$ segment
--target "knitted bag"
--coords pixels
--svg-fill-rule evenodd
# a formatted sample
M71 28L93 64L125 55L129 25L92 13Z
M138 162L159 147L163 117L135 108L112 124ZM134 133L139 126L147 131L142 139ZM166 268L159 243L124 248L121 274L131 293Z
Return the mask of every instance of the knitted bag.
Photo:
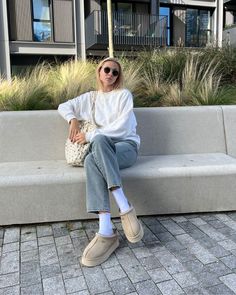
M80 167L84 166L84 160L89 151L90 143L81 144L77 143L72 143L69 137L66 141L65 146L65 156L67 163L68 164L72 166L80 166ZM91 92L92 102L92 116L93 122L87 121L88 120L83 120L79 121L80 123L80 132L87 133L85 132L90 132L97 128L98 126L95 121L95 101L96 99L95 92Z

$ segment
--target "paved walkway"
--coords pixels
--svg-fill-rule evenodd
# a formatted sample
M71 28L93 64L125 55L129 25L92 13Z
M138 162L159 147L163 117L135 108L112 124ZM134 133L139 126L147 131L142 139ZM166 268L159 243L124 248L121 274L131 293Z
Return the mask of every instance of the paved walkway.
M142 242L135 244L126 243L119 219L112 220L120 235L120 246L107 262L98 267L92 268L81 267L79 259L85 246L93 236L98 227L97 222L70 222L4 227L0 228L0 294L8 295L13 294L31 295L42 294L49 295L72 294L77 295L100 294L106 295L119 294L143 294L148 295L161 294L165 295L186 294L190 295L199 294L216 294L225 295L236 294L236 211L220 214L192 214L172 216L158 216L141 218L146 232Z

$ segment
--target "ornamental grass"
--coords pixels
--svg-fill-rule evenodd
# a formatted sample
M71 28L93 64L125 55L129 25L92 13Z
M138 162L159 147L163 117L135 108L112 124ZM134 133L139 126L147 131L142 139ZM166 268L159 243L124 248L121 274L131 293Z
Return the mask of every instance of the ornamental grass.
M166 49L140 52L135 58L131 59L124 56L120 58L124 73L124 86L130 90L134 96L134 103L135 107L159 107L166 106L207 105L236 104L236 49L227 47L222 49L210 48L191 50L183 48ZM95 69L99 60L75 61L72 60L65 63L52 66L46 63L37 66L32 70L30 67L24 75L13 76L11 81L7 81L0 77L0 111L34 110L57 109L58 105L67 100L75 97L87 91L93 90L96 86Z

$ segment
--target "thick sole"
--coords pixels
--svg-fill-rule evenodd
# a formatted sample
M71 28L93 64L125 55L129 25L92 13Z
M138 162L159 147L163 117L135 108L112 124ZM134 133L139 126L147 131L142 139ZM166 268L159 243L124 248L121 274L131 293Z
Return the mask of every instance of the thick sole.
M127 238L129 242L133 243L137 243L138 242L143 238L144 232L143 228L140 222L139 221L140 225L140 231L137 235L133 237L127 236L125 237Z
M99 265L107 260L112 253L118 248L119 244L119 239L117 239L112 245L106 253L102 256L96 259L90 260L82 256L81 260L80 261L82 265L89 267L93 267Z

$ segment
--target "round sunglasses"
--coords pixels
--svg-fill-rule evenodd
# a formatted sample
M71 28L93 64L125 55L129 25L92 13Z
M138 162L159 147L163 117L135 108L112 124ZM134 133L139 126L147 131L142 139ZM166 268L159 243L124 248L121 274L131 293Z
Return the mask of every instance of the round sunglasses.
M111 74L115 77L116 77L120 74L119 73L116 69L111 69L110 67L107 67L103 68L104 73L109 74L111 72L113 73Z

